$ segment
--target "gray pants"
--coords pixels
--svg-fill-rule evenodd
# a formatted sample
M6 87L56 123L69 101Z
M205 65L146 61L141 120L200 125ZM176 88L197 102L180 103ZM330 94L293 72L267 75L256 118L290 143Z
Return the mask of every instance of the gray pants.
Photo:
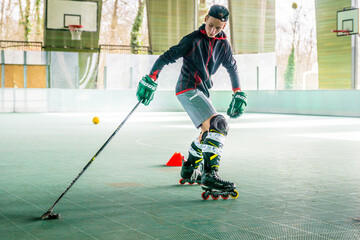
M212 104L211 100L204 95L200 90L194 89L195 90L190 90L181 94L177 95L177 97L180 102L185 110L188 114L194 124L196 128L199 128L204 121L212 116L217 113L215 109Z

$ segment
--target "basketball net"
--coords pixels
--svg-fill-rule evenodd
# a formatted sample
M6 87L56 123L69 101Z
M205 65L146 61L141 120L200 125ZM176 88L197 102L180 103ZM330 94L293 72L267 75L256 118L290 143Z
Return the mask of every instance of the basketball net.
M70 31L72 40L81 40L82 28L84 26L80 25L69 25L68 27Z

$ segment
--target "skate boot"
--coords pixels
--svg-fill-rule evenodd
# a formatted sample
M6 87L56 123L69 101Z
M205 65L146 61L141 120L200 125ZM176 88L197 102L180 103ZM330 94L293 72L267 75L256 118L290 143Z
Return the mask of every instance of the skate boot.
M236 187L235 183L234 183L221 179L217 171L213 170L211 170L211 171L204 174L202 178L202 183L201 181L202 189L206 191L202 193L202 197L205 201L206 200L211 196L214 200L217 200L220 196L224 199L228 199L230 195L234 199L238 197L239 193L235 190L237 188Z
M198 168L195 168L190 162L183 159L183 161L180 176L181 174L181 178L179 181L180 184L183 185L186 183L188 183L192 186L195 182L199 184L200 185L201 184L202 164L200 164Z
M196 181L200 186L201 182L201 177L203 169L203 165L202 148L201 144L198 139L195 139L192 143L189 150L188 160L183 159L181 173L180 172L181 178L179 182L182 186L183 185L187 182L191 185L193 185Z

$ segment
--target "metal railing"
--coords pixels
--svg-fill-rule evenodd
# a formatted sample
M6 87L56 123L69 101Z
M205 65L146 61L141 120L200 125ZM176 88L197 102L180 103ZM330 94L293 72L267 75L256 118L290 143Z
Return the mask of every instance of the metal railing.
M99 45L99 46L98 50L103 53L110 53L131 54L152 54L152 52L149 46L126 45L118 45L102 44L104 45ZM43 49L43 43L41 42L32 42L22 41L4 40L0 40L0 50L26 51L42 51ZM66 51L66 49L63 50Z
M152 54L152 52L149 46L145 46L129 45L110 45L104 44L99 46L100 52L105 53L111 53L130 54Z
M0 40L0 50L5 50L24 51L42 51L42 42L36 42L18 41L4 40Z

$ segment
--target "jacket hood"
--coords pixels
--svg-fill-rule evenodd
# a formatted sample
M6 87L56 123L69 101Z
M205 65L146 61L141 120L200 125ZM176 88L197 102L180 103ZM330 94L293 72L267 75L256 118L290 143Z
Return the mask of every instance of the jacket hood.
M227 37L225 33L224 33L222 29L214 38L215 39L220 39L218 40L224 39L228 38ZM203 24L203 25L199 27L199 31L207 37L208 37L206 32L205 29L205 24Z

